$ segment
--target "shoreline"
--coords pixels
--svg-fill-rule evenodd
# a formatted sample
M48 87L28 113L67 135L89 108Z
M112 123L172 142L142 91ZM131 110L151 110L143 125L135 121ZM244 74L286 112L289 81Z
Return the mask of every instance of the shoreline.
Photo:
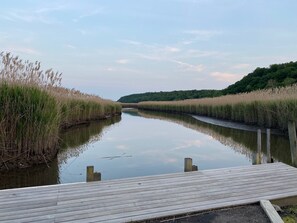
M59 145L57 145L56 148L50 148L45 151L49 151L49 153L47 154L37 154L34 156L26 157L22 156L12 157L1 157L0 164L0 173L2 172L6 172L19 169L19 170L29 168L33 166L38 165L44 164L48 166L49 166L51 161L56 157L59 151ZM60 132L66 132L74 128L78 128L81 126L88 125L92 123L92 122L96 122L101 120L105 120L116 116L121 116L121 113L114 113L116 114L111 114L98 118L80 122L66 126L61 126L60 128Z

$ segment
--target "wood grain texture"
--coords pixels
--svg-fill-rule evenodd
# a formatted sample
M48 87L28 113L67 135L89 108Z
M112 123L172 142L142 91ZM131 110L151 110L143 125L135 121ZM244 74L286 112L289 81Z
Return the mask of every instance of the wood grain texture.
M217 208L254 203L263 200L268 200L293 196L297 196L297 169L282 163L267 164L199 171L122 179L97 182L57 185L5 190L0 190L0 222L12 223L17 222L123 222L162 217Z

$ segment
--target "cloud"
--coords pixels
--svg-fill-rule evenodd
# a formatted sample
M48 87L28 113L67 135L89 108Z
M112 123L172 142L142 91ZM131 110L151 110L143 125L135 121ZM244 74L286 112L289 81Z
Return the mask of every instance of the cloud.
M118 69L113 67L108 67L103 69L103 70L110 72L118 71Z
M22 53L30 55L40 55L42 54L38 51L32 48L22 47L10 47L3 50L3 51L15 53Z
M184 31L183 32L183 33L188 34L192 36L192 39L189 41L200 40L208 40L215 36L220 35L222 32L214 30L186 30Z
M67 45L63 45L67 48L72 49L76 49L77 47L73 45L69 44L65 44Z
M33 12L40 14L49 13L57 11L61 11L67 9L67 7L62 5L58 5L60 6L50 7L43 7L36 10Z
M85 14L80 15L78 18L73 19L74 22L78 22L83 19L90 17L96 16L103 13L104 11L104 9L102 8L98 9L92 11Z
M9 11L5 11L0 17L6 20L12 21L15 22L20 21L28 23L36 22L40 22L46 24L56 24L60 22L47 14L50 14L48 13L58 10L62 10L62 7L58 7L60 8L44 8L36 10L28 10L18 9Z
M216 79L218 81L226 82L230 83L234 83L234 82L239 80L244 76L242 75L230 73L220 72L212 72L210 75Z
M200 64L196 65L191 64L183 62L176 60L169 60L171 61L178 64L183 69L181 70L188 71L200 72L204 70L204 66Z
M141 53L136 53L135 55L140 57L141 58L154 61L161 61L166 60L162 57L153 55L149 55Z
M119 41L130 45L142 45L142 43L137 41L124 39Z
M5 20L14 22L16 20L11 17L12 16L1 15L0 14L0 18L4 19Z
M120 59L115 61L117 62L115 63L122 64L127 64L131 61L127 59Z
M168 52L173 53L179 52L182 51L178 48L174 47L165 47L165 49L164 50Z
M184 57L209 57L220 56L220 57L228 55L228 53L224 53L216 51L205 51L193 49L190 49L186 51L186 56Z
M189 45L193 43L193 41L187 40L189 41L186 40L181 42L183 45Z
M9 35L8 34L4 32L0 32L0 41L1 41L5 40L9 38Z
M240 64L237 64L233 66L232 67L232 68L237 69L243 69L250 68L251 65L249 64L244 63Z

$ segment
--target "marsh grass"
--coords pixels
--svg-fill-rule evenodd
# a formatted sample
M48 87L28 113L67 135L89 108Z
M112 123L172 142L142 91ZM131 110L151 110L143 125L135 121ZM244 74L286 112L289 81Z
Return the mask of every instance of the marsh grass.
M16 167L24 167L33 163L41 163L48 162L56 155L59 141L59 132L61 128L67 128L71 126L86 122L105 118L121 112L121 108L120 104L92 95L85 94L75 90L61 87L61 74L50 69L45 71L41 70L39 62L32 63L28 61L23 61L17 57L12 56L10 53L1 53L0 76L0 169L7 169L11 166Z
M297 85L287 87L264 90L241 94L224 96L213 98L195 99L179 101L157 102L142 102L138 104L139 108L143 109L159 111L183 113L187 113L218 118L221 119L243 122L248 124L284 130L287 129L288 120L297 121Z

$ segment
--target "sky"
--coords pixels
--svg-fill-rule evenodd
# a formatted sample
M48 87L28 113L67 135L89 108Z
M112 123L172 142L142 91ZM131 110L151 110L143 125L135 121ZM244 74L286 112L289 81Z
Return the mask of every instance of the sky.
M105 98L116 100L125 95L144 92L201 89L222 89L240 79L258 67L267 67L272 64L288 62L297 60L297 0L135 0L53 0L49 1L33 0L2 0L0 11L0 52L11 52L25 60L40 61L44 70L50 68L63 73L62 85Z

